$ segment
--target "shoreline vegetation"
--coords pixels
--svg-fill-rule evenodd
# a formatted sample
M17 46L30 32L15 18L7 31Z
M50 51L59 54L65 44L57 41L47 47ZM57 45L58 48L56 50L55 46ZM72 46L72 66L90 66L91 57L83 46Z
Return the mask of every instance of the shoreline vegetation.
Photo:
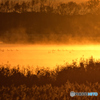
M38 12L53 13L63 15L83 15L89 13L97 13L98 10L100 10L100 1L98 0L88 0L85 2L77 3L74 1L65 2L64 4L64 2L60 2L47 0L35 0L25 1L27 2L23 1L7 0L3 0L5 1L0 2L0 12L8 13L15 12L19 13L28 12Z
M3 0L0 4L0 43L9 44L61 44L59 43L66 44L100 44L100 1L98 0L90 0L84 3L76 4L78 3L71 1L72 2L62 3L50 2L53 0L33 0L25 2L26 1L20 2L16 2L13 0ZM90 59L86 60L82 59L82 60L78 66L75 61L73 63L69 65L59 66L54 70L44 69L36 69L36 74L32 74L32 70L23 68L22 72L21 70L20 72L20 67L19 65L13 68L11 68L12 66L8 64L1 64L0 67L0 100L74 100L99 100L100 98L100 60L95 60L92 56ZM71 91L78 92L98 92L98 96L96 97L91 96L87 97L73 97L73 98L69 95Z
M79 65L76 65L76 62L71 63L73 64L61 66L56 66L58 67L54 69L56 70L43 69L39 69L37 68L35 72L36 72L36 74L32 74L32 71L29 69L23 69L23 71L20 71L20 69L18 66L15 68L10 69L10 68L9 64L4 66L5 65L0 65L0 96L1 100L9 100L13 99L18 100L29 100L27 99L36 100L40 100L38 99L44 100L42 99L49 100L59 100L57 99L64 100L70 100L74 99L81 100L89 98L90 99L99 99L100 97L100 96L96 97L75 97L71 98L69 94L70 94L70 91L81 92L98 92L98 95L100 95L100 61L98 60L96 60L92 57L86 60L83 59L81 60Z

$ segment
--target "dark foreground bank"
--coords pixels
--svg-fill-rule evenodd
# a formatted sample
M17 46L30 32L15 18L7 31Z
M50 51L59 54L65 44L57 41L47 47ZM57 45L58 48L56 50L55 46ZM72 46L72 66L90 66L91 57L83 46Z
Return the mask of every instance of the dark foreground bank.
M39 86L43 85L50 84L53 86L59 86L64 85L67 81L68 80L72 83L76 83L76 82L80 84L87 84L87 82L91 83L95 83L96 82L100 83L100 61L96 61L91 57L90 59L85 61L86 60L82 60L79 65L76 65L76 62L73 62L71 65L57 66L58 67L54 69L56 70L42 69L38 69L38 68L34 71L36 72L35 74L30 70L32 69L27 69L23 68L23 70L20 70L19 64L15 69L15 67L11 68L12 67L8 64L2 65L0 65L0 86L9 86L13 85L15 86L24 85L24 84L29 87L33 87L31 86L35 85Z
M87 100L99 100L100 98L100 61L96 61L91 57L90 59L86 60L83 59L80 63L80 65L76 65L76 64L74 61L71 65L61 66L63 67L58 66L55 70L51 71L47 69L38 69L36 70L36 74L34 74L28 69L23 69L23 71L21 71L19 67L10 69L11 65L10 67L9 64L4 65L0 65L0 99L3 100L43 100L82 100L86 99ZM70 91L81 92L98 92L98 96L96 98L95 96L89 97L70 97Z

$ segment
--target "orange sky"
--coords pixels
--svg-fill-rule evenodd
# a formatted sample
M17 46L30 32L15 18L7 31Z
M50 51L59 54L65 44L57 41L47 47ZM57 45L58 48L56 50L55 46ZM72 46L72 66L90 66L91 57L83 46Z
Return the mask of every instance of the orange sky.
M52 1L62 2L66 2L73 1L78 3L87 1L89 0L54 0ZM16 1L30 1L32 0L14 0ZM0 0L0 2L3 1L3 2L7 0ZM11 0L13 1L15 1L13 0ZM48 1L49 1L50 0L48 0Z
M89 1L87 0L59 0L57 1L67 2L71 1L79 3L82 2Z

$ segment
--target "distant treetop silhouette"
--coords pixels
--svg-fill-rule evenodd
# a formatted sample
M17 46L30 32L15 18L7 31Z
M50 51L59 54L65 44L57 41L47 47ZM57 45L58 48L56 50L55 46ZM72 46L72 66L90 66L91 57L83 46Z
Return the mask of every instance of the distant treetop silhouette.
M98 0L90 0L84 3L77 4L76 2L71 1L66 3L62 3L56 4L56 1L55 4L53 0L53 2L51 2L47 0L33 0L25 2L26 1L21 2L17 2L9 0L7 0L0 3L0 12L4 12L8 13L13 12L21 13L26 12L40 12L51 13L55 13L63 15L83 15L87 13L93 13L100 9L100 5L99 7L100 3L99 3L100 1Z

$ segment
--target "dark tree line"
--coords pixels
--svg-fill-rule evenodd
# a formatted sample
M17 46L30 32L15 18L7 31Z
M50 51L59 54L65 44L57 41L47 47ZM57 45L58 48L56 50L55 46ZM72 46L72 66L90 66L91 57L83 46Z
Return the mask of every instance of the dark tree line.
M1 2L0 5L0 12L8 12L6 13L12 12L16 12L20 13L25 12L41 12L52 13L56 13L64 15L68 15L79 14L84 14L90 12L92 12L92 10L97 8L100 9L99 4L100 1L98 0L90 0L84 3L78 4L75 2L71 2L73 1L66 3L59 3L58 5L54 5L52 2L48 4L48 0L33 0L25 2L26 1L21 2L17 2L8 0L5 0L5 2Z

